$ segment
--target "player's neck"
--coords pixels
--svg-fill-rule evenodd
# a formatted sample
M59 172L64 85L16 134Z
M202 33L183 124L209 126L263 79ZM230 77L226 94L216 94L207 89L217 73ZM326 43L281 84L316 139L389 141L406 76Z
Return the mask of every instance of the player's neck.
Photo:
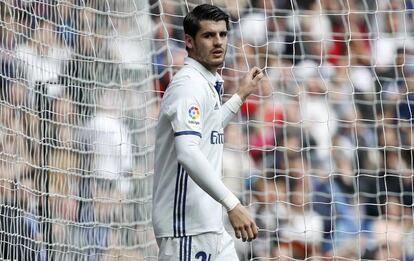
M197 61L201 64L209 71L214 75L216 74L218 67L219 66L214 66L214 67L203 63L199 61Z
M204 67L214 75L216 74L218 67L209 67L205 65L202 63L201 63Z
M193 59L202 65L210 72L214 75L215 75L219 67L220 66L212 66L208 64L204 63L196 58L196 57L189 55L189 57Z

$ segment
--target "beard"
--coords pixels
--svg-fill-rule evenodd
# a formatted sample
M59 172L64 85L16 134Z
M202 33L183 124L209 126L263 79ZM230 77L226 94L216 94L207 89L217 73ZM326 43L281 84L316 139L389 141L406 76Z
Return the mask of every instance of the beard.
M209 70L217 69L219 67L224 63L227 48L223 48L223 53L219 56L214 55L213 50L213 49L209 50L201 48L200 46L196 46L196 47L192 53L192 57L200 63Z
M210 63L211 66L218 66L218 67L222 65L224 62L224 57L219 60L217 59L212 60Z
M225 58L226 50L224 50L222 56L218 57L214 57L216 56L211 52L204 56L206 58L203 60L211 66L219 67L220 66L224 63Z

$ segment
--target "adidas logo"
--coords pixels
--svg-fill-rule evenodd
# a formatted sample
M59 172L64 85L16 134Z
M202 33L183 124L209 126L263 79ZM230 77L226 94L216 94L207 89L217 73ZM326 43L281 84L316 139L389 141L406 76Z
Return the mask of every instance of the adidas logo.
M214 110L218 110L219 108L217 101L214 108Z

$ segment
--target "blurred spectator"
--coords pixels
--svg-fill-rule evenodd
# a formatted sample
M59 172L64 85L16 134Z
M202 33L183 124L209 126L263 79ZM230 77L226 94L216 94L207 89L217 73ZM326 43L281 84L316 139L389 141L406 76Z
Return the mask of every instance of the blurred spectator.
M156 91L161 92L161 96L165 90L172 76L173 71L170 68L176 71L178 67L183 65L186 54L183 43L184 36L181 26L174 26L177 24L182 24L182 19L172 15L180 12L177 5L173 2L165 1L160 3L153 17L153 22L154 32L152 37L153 41L152 42L153 48L157 51L153 58L153 68L158 78L155 79L154 83Z
M267 26L268 22L267 15L271 15L271 11L273 10L272 1L252 1L252 10L241 17L240 16L240 21L238 31L236 32L240 33L237 35L238 39L243 39L243 43L244 42L254 47L260 47L266 45L268 37ZM254 34L250 33L254 31Z
M404 255L405 260L413 260L414 256L414 250L412 247L414 244L414 225L413 220L414 222L413 213L413 208L412 206L413 202L411 198L411 202L403 201L405 206L403 209L403 219L402 221L404 222L403 226L403 238L402 240L404 248L404 252L405 256ZM412 197L412 192L411 195Z
M388 196L387 199L382 207L381 215L375 221L373 224L371 233L373 234L373 239L376 245L376 249L371 253L372 257L368 256L364 258L371 258L377 260L391 259L398 260L403 260L404 252L404 245L402 241L403 237L403 228L401 220L402 210L400 202L398 197L392 196Z
M132 154L131 142L128 129L122 121L122 111L118 106L122 102L120 94L114 90L107 90L100 96L99 105L96 114L86 125L87 130L84 132L85 138L91 146L91 149L94 154L92 168L99 179L108 180L119 181L117 188L121 193L127 193L131 188L127 179L119 179L130 176L132 171Z
M405 28L405 13L400 11L405 9L405 5L403 1L395 0L388 1L384 1L379 4L379 9L385 11L380 13L382 18L378 19L380 31L376 32L378 35L374 43L374 51L373 49L374 63L379 71L384 71L396 64L395 63L398 48L410 49L414 49L414 42Z
M398 108L395 115L402 123L404 127L408 127L409 123L413 123L414 119L414 56L411 56L406 62L406 67L404 75L406 79L406 83L400 85L402 95L399 101ZM410 133L404 133L408 135Z
M320 1L314 0L304 1L297 3L303 7L303 15L299 17L301 18L300 24L301 30L306 40L307 53L310 54L310 59L315 60L319 64L323 63L322 59L328 54L331 47L333 38L332 33L332 26L331 22L328 17L329 16L324 15L324 6L322 6Z
M351 64L356 66L351 68L354 69L362 68L357 65L370 66L372 63L372 53L370 41L370 34L372 31L370 22L367 18L367 15L363 13L369 11L370 6L373 3L368 3L368 5L364 5L361 1L351 0L348 2L349 6L347 9L350 13L347 15L341 31L343 34L343 38L346 42L342 54L348 55Z
M272 132L268 131L268 129L260 126L251 126L249 129L249 137L248 141L249 146L250 154L255 163L256 168L266 168L269 163L264 160L266 156L268 150L272 150L275 144L274 136Z
M358 249L363 246L362 242L359 240L360 236L359 232L360 230L358 219L363 218L366 214L358 207L358 199L355 195L355 189L357 181L354 170L353 157L346 154L342 151L335 149L334 154L335 165L334 171L329 173L328 177L318 178L314 177L314 190L318 192L313 197L315 209L323 218L324 222L324 239L321 246L322 253L326 256L332 256L337 255L346 258L357 259L359 255Z
M264 176L260 176L254 181L253 188L253 194L255 198L254 204L255 210L254 209L256 223L259 228L259 233L258 238L253 244L254 257L261 258L271 258L280 256L278 245L279 244L278 239L280 238L279 231L280 227L287 222L288 210L287 202L288 203L286 183L286 175L274 175L272 171L267 171Z
M337 116L335 111L327 101L327 94L328 88L326 83L320 74L317 64L312 61L306 60L295 68L295 77L299 84L297 95L300 108L300 115L303 122L303 128L306 128L315 140L317 148L316 151L320 160L326 160L329 155L329 151L332 146L332 138L337 129Z
M225 148L223 154L223 182L234 194L240 198L243 196L244 187L245 183L245 179L248 178L249 173L255 166L250 155L246 152L247 144L247 137L242 131L241 126L234 124L229 124L225 130L225 136L226 138L224 142Z
M54 9L52 14L58 16L54 20L58 21L57 30L62 35L62 39L65 45L66 46L71 48L75 47L76 33L76 27L75 23L79 20L77 13L76 5L77 0L68 0L56 3L56 12Z
M290 178L288 181L288 192L289 202L286 218L287 222L279 226L280 235L279 248L282 253L288 253L288 256L298 259L306 259L312 256L320 256L320 244L323 238L323 220L321 216L313 210L313 206L311 198L308 177L304 177L300 178Z
M335 72L334 73L329 84L328 97L331 104L337 115L339 120L347 120L352 121L356 120L358 111L357 113L358 108L356 108L353 100L353 96L355 91L350 80L349 71L348 58L345 56L338 56L336 59L336 64L334 67Z
M0 240L0 246L2 250L0 253L0 258L8 260L45 260L45 252L40 243L44 239L39 218L39 205L40 201L38 192L40 188L36 186L36 182L34 172L29 172L24 175L15 178L12 184L8 186L1 187L1 195L2 201L0 205L0 236L2 240Z
M37 81L43 82L50 81L57 81L58 77L61 72L64 61L69 59L71 52L69 48L63 46L61 40L56 32L56 28L51 21L43 20L39 20L37 26L33 35L33 39L29 40L26 44L22 44L16 47L16 56L18 63L29 83L29 87L33 89Z
M377 152L382 164L377 167L372 173L368 172L361 175L359 187L360 191L365 194L361 203L365 205L368 217L366 221L370 223L372 218L377 216L380 214L379 209L379 205L382 204L389 193L398 193L401 191L399 179L401 169L404 169L404 163L399 153L392 147L396 146L397 139L395 129L389 128L378 128L378 135L379 138L378 142L379 148Z
M11 62L10 61L13 57L13 51L17 43L16 28L16 23L13 18L11 14L12 12L4 3L0 3L0 47L2 51L0 55L2 62L3 63Z
M64 221L52 223L52 240L61 244L76 245L76 239L72 236L75 230L72 226L65 226L63 222L79 222L79 201L75 199L80 196L80 178L81 172L79 171L82 167L77 143L78 142L76 133L75 116L76 108L69 95L68 89L58 85L52 85L48 87L55 89L49 106L51 123L49 126L50 133L43 133L50 141L50 147L48 147L48 165L51 169L48 174L49 176L49 192L56 196L49 197L50 214L53 219ZM54 258L61 259L69 258L76 256L73 254L57 254Z
M149 17L141 16L138 18L132 17L119 17L114 15L110 17L111 25L109 29L108 27L109 34L112 38L108 45L112 53L112 62L119 64L119 66L123 73L122 81L132 80L134 82L138 81L138 79L130 79L134 73L139 75L142 74L148 74L146 65L150 60L151 57L144 51L150 49L149 43L146 41L142 41L135 35L141 35L141 37L152 37L152 33L150 30L151 21ZM174 62L181 65L183 64L183 59L181 63ZM136 19L139 19L138 24L138 29Z
M30 152L26 145L24 136L22 134L24 130L22 122L16 116L16 112L10 108L3 105L0 109L0 155L0 174L2 179L11 182L17 179L22 175L26 175L30 169L30 165L26 164L32 162Z
M85 123L85 128L82 134L82 143L85 144L85 152L88 157L86 163L83 167L85 171L85 176L81 182L81 197L90 198L93 202L88 202L83 204L80 211L80 221L90 224L81 231L81 235L85 238L83 244L90 246L85 252L90 256L94 256L98 259L105 254L105 249L112 244L111 239L112 228L106 225L111 222L117 222L123 219L122 211L123 205L118 205L120 201L124 200L132 192L133 188L131 181L132 172L133 168L132 163L132 151L130 135L128 128L123 122L121 106L123 98L119 94L116 89L101 89L98 94L97 108L96 113L89 121Z

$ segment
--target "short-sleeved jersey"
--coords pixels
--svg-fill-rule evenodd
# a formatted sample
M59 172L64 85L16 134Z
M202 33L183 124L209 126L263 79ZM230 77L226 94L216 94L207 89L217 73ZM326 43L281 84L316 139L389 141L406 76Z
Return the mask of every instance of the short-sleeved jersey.
M155 170L153 184L153 224L156 237L179 237L210 232L219 232L223 230L222 213L222 206L196 184L178 161L174 141L175 137L181 135L195 135L201 138L200 149L214 169L213 175L221 177L222 159L224 138L222 122L220 95L215 86L223 83L222 79L218 74L214 75L194 59L186 58L184 67L174 76L165 93L162 100L156 133L155 154Z

